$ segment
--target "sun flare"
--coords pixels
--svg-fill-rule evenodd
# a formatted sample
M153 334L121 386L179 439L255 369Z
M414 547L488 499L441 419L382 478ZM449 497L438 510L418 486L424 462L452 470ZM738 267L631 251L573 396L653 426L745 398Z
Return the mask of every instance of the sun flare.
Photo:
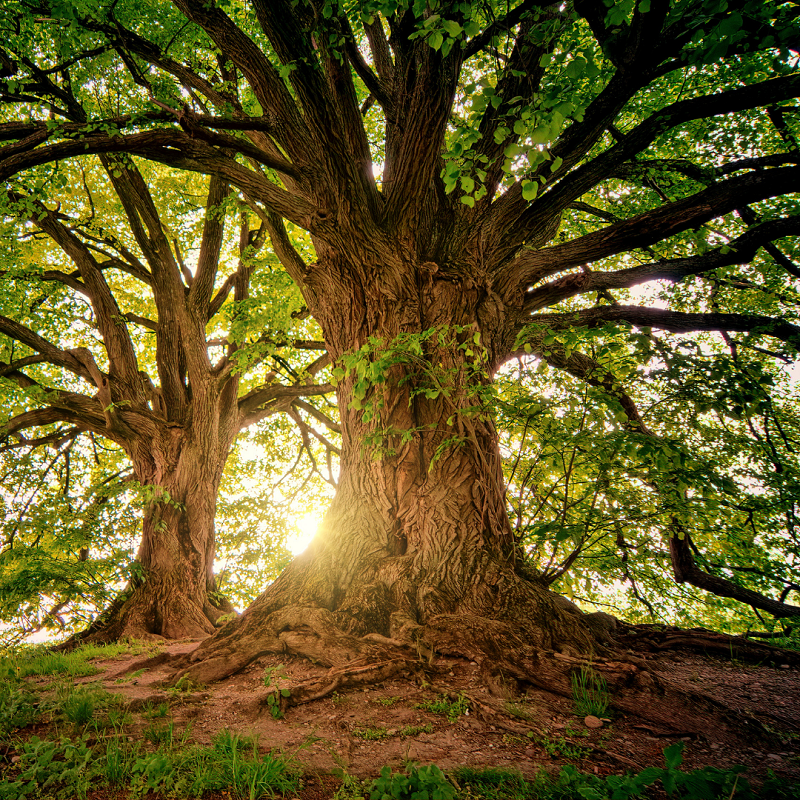
M306 550L311 541L316 534L322 519L317 514L307 514L296 520L296 527L294 533L287 537L286 544L287 549L295 556L299 555Z

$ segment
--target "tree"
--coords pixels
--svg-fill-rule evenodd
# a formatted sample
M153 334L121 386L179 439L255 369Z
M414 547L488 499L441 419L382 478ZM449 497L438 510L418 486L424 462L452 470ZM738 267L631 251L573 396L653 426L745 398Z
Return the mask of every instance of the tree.
M343 669L334 683L404 668L397 647L468 653L521 680L559 681L542 663L542 651L588 652L601 625L552 595L531 571L508 519L498 439L491 411L493 376L513 358L536 357L604 393L631 434L651 434L611 358L581 352L595 333L633 325L644 331L741 333L745 345L787 356L800 342L794 302L798 268L787 251L799 229L792 194L799 186L793 103L800 89L790 45L797 27L795 3L736 0L614 2L525 0L517 4L404 2L211 2L174 0L171 11L155 5L31 3L32 26L56 25L81 44L64 53L59 90L69 91L68 67L113 53L137 87L142 110L76 128L35 118L2 126L8 144L0 168L3 179L79 155L120 153L211 176L212 185L232 185L260 215L271 245L319 325L332 362L343 433L339 488L317 539L240 618L227 624L192 655L191 675L204 681L223 677L269 649L301 653ZM668 308L640 303L626 290L657 279L679 286ZM20 99L35 79L10 51L6 99ZM688 576L687 538L676 516L673 541ZM349 659L371 657L372 671L345 670ZM755 304L739 290L741 280L757 297L774 299ZM306 232L314 251L293 242L298 230Z
M279 354L297 345L303 353L323 346L285 338L299 305L267 259L259 258L267 227L250 228L255 215L228 202L230 190L220 178L199 178L179 186L161 167L145 174L124 154L79 158L59 166L51 181L18 183L5 199L4 280L8 296L0 323L6 352L1 375L17 387L16 408L5 425L6 449L51 445L66 459L80 437L103 437L122 449L133 467L129 476L144 494L145 510L135 573L127 589L88 631L93 638L156 635L172 638L210 634L217 619L234 608L218 593L213 571L215 552L214 521L219 484L230 448L239 431L277 412L288 410L299 398L330 391L330 385L313 385L313 376L326 362L325 354L299 370ZM280 298L282 329L263 330L248 344L252 294L261 304L271 291ZM86 123L93 106L67 103L73 129ZM3 556L7 566L32 543L8 538ZM42 83L41 93L58 91L43 68L31 62L29 69ZM55 184L59 199L55 209L47 203ZM62 496L70 497L69 466ZM114 98L98 97L100 109ZM225 233L234 228L235 243Z

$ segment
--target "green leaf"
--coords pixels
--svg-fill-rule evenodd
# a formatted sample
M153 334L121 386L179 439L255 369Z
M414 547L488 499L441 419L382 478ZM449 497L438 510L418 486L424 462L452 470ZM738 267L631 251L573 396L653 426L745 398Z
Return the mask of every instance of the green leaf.
M529 202L535 199L538 193L538 183L527 180L522 182L522 193L523 199Z
M442 25L445 31L452 37L456 37L460 36L463 31L463 29L461 25L455 21L451 20L444 20Z

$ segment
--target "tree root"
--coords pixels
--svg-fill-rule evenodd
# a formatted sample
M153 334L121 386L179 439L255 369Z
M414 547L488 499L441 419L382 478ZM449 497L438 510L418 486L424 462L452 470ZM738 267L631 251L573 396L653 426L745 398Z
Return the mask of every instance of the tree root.
M701 628L687 630L672 626L637 625L624 627L615 637L621 645L641 651L657 652L672 649L687 649L733 659L760 663L766 661L800 666L800 653L765 643L755 642L743 636L728 635Z
M332 668L324 677L304 682L291 687L290 694L284 697L278 689L270 692L260 699L260 704L264 706L278 707L284 714L289 708L322 699L341 689L381 683L409 670L415 670L418 665L405 659L398 658L381 663L375 663L344 667ZM268 702L270 697L274 698L273 703Z
M523 694L529 687L568 698L573 696L571 676L588 665L606 680L612 708L656 727L666 735L702 735L712 725L726 725L762 739L775 738L758 720L740 713L701 691L675 684L650 669L644 661L617 648L599 645L593 654L542 650L527 644L523 631L507 622L465 615L441 615L420 626L407 621L394 626L390 636L370 634L358 637L345 633L334 613L322 608L291 606L268 614L265 619L248 618L248 611L176 662L171 684L186 676L196 683L208 683L231 675L261 656L290 654L303 657L329 669L323 676L286 688L290 694L275 689L258 698L258 705L285 712L295 706L319 700L339 690L379 683L401 675L424 673L429 677L438 655L471 660L480 665L482 681L490 693L502 697ZM492 719L492 723L512 733L521 733L511 714L489 700L469 697L475 712Z

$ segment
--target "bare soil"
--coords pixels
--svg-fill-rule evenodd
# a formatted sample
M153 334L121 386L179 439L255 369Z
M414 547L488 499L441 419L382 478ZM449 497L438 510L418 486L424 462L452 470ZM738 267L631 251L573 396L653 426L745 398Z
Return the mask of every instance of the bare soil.
M525 696L512 696L501 684L484 685L479 664L463 659L440 657L407 675L365 689L347 690L289 709L285 717L275 720L266 701L270 692L324 676L327 670L296 656L265 656L236 674L209 687L192 687L191 691L170 690L163 685L171 671L168 661L131 656L95 663L102 673L76 681L101 684L105 689L123 697L134 721L129 735L144 738L144 730L155 722L141 712L167 702L177 730L191 725L190 741L206 745L221 728L258 737L262 751L276 750L293 755L301 763L305 776L302 800L332 797L338 784L337 769L359 777L375 777L386 763L402 770L403 762L435 763L445 770L460 766L513 768L530 778L541 769L556 772L568 762L582 771L603 775L663 765L662 750L677 740L685 740L684 768L747 766L747 777L756 784L771 771L791 782L800 780L800 672L796 659L755 664L673 648L644 655L646 665L664 678L721 701L732 709L727 721L697 731L668 709L660 709L671 723L658 727L612 709L600 727L588 727L584 719L575 715L572 699L531 689ZM443 696L468 698L469 711L453 720L418 706ZM197 641L184 641L167 645L163 652L173 656L197 647Z

